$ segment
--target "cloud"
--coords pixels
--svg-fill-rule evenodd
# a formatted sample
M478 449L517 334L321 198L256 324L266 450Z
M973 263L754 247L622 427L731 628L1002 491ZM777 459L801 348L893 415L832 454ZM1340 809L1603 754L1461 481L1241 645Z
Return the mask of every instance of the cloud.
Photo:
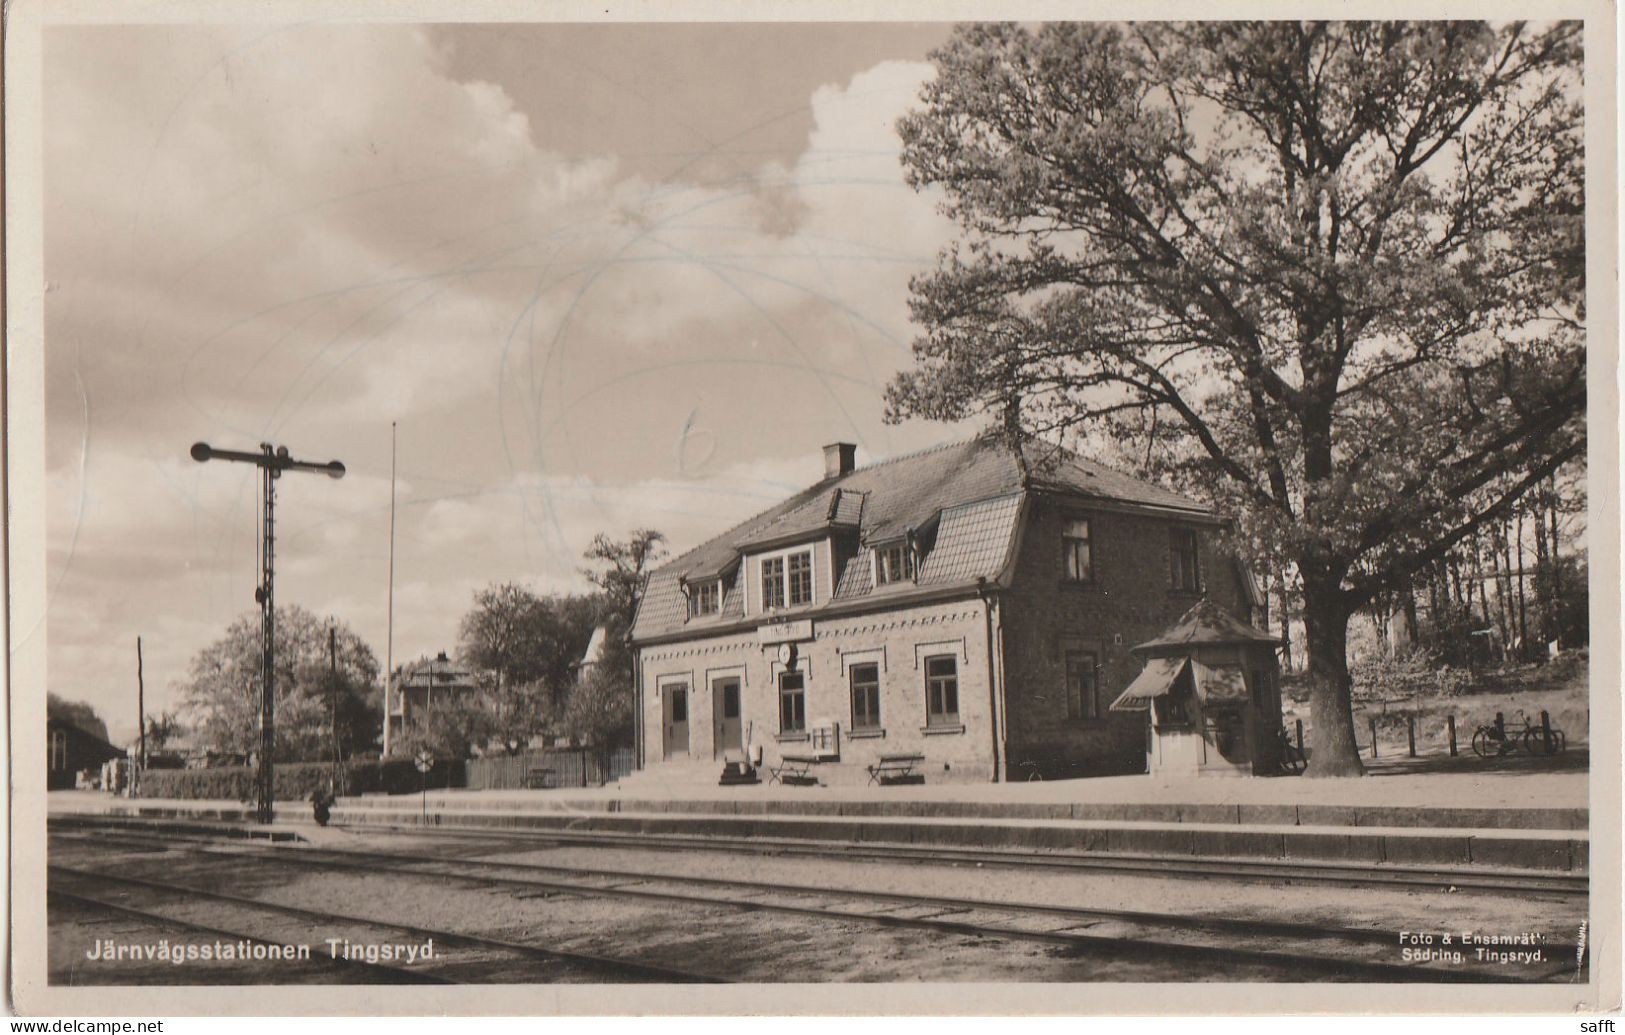
M351 473L341 482L291 475L280 482L278 598L342 617L384 654L391 422L397 423L396 658L454 647L458 619L479 586L514 578L554 593L583 588L580 556L593 535L654 526L684 550L821 476L818 446L840 437L881 456L940 440L943 429L882 426L879 391L908 358L907 283L952 233L929 197L904 186L893 127L930 71L918 62L884 62L811 94L811 136L793 160L776 153L728 174L650 181L610 153L562 155L539 146L536 122L495 80L454 77L428 34L414 27L308 25L294 28L134 27L51 29L46 54L47 437L51 677L55 691L122 709L133 636L147 636L153 707L172 706L164 687L251 602L256 579L257 484L253 470L186 459L193 440L246 449L270 439L309 459L342 458Z

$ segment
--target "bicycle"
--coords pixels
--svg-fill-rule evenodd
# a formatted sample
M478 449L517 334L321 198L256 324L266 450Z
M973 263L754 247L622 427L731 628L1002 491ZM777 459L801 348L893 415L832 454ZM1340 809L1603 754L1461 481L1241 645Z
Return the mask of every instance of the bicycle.
M1528 754L1554 755L1566 750L1566 736L1561 729L1534 725L1523 711L1517 713L1523 728L1508 731L1503 717L1498 713L1493 723L1481 725L1475 731L1472 742L1474 752L1481 758L1502 757L1516 752L1520 742Z
M1531 725L1527 723L1522 739L1524 750L1531 755L1541 754L1549 756L1561 753L1566 749L1566 736L1562 730L1555 727L1548 730L1544 727Z

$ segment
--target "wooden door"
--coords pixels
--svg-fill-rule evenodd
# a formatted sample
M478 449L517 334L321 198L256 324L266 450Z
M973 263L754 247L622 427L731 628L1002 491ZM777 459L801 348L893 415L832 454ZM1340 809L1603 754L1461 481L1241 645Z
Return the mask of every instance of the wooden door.
M741 711L741 685L738 677L713 680L712 689L715 734L713 758L722 758L729 752L741 753L743 749Z
M689 754L689 730L688 721L689 687L685 684L671 684L662 688L663 708L664 758L685 757Z

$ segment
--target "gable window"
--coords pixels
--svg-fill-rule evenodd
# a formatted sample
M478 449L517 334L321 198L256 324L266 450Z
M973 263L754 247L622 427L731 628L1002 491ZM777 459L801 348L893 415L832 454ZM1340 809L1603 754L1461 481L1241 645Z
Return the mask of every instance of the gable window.
M762 606L765 611L783 607L785 598L784 587L784 557L765 558L761 563Z
M873 663L853 664L849 671L852 705L852 730L880 729L879 665Z
M957 692L957 660L952 654L925 658L927 701L927 726L959 724Z
M912 580L915 574L913 552L902 542L875 548L876 578L876 585L884 585L897 582Z
M1090 523L1088 519L1075 519L1068 522L1062 538L1066 579L1079 582L1093 582L1094 576Z
M797 733L804 732L806 727L805 714L805 677L801 672L784 672L779 677L780 733Z
M1175 528L1171 533L1170 551L1171 587L1179 591L1198 592L1200 588L1197 534L1192 530Z
M790 606L797 606L811 603L813 599L812 572L812 556L810 550L789 555L787 560L788 568L788 598Z
M1065 653L1065 672L1068 718L1083 720L1097 719L1101 715L1099 698L1098 657L1094 651L1070 650Z
M690 605L690 616L695 617L719 613L720 607L720 582L716 580L708 580L691 586Z
M812 554L809 549L786 555L764 558L761 563L762 607L764 611L813 603Z

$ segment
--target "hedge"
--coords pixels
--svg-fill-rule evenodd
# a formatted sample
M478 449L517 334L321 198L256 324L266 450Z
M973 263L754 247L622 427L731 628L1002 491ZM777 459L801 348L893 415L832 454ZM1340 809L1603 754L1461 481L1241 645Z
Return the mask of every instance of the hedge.
M251 801L256 797L254 768L249 765L177 770L148 770L140 776L138 792L139 797L206 800ZM416 793L426 783L429 788L461 787L467 784L463 762L438 762L425 779L411 760L397 759L384 762L376 760L346 762L344 786L339 789L345 794L385 793L390 794ZM276 800L303 801L317 788L327 786L333 774L332 763L278 763L274 770Z

